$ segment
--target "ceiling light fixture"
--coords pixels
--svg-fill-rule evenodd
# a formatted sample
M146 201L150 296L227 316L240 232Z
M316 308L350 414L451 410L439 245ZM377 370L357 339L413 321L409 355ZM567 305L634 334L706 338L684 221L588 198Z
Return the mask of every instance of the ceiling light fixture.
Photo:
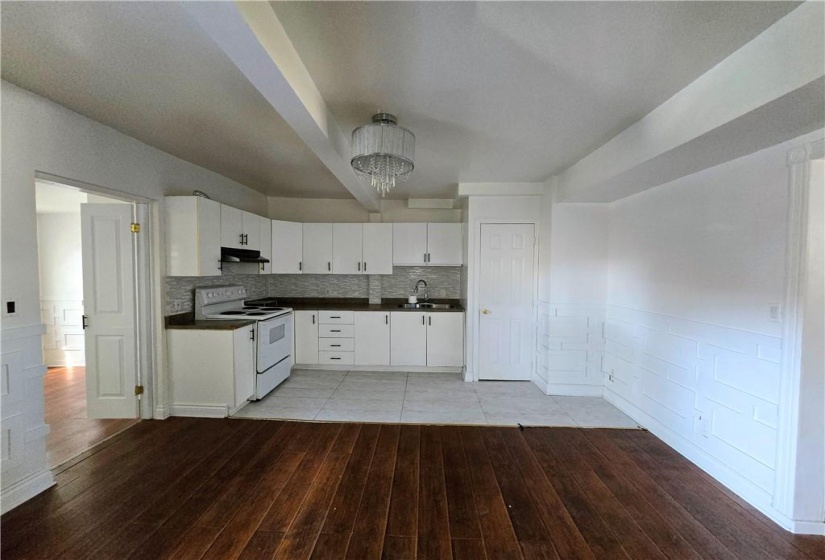
M383 196L400 182L408 179L414 168L415 135L410 131L397 125L397 119L393 114L379 113L372 116L372 123L356 128L352 134L352 155L351 164L358 176L365 180Z

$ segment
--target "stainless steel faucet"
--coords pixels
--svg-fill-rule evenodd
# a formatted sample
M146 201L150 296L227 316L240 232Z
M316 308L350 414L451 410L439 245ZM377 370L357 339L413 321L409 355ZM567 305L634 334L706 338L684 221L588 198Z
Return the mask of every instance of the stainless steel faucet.
M427 283L424 279L419 279L416 284L415 286L414 293L417 294L419 293L419 287L422 283L423 284L425 292L423 299L428 300Z

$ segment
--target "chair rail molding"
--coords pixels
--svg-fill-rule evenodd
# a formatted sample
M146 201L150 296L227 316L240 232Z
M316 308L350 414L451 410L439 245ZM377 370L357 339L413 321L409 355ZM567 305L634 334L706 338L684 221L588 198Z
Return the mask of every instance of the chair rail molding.
M789 191L787 249L785 268L785 285L783 303L783 325L780 376L775 485L773 503L776 512L785 518L785 526L792 531L802 533L825 534L825 524L794 520L794 499L796 484L796 464L798 451L799 433L800 401L802 393L802 345L808 241L810 161L825 157L825 139L821 139L789 150L787 157Z

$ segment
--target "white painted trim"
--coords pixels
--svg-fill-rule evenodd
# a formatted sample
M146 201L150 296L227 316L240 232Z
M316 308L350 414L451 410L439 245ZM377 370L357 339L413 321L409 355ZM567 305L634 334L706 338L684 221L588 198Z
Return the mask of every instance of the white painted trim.
M25 443L30 443L35 441L39 439L43 439L51 432L50 425L45 423L38 426L26 430L25 435Z
M794 148L788 152L789 181L788 230L786 246L785 285L783 300L783 324L779 387L775 482L773 497L773 507L789 519L793 520L793 504L796 481L796 467L801 376L802 325L803 321L802 308L806 267L807 242L806 238L808 209L809 145Z
M825 522L791 521L791 531L796 534L812 535L825 536Z
M170 407L171 416L193 417L200 418L226 418L229 414L229 410L227 406L223 405L201 405L179 404L172 404Z
M544 194L545 182L539 183L459 183L457 189L457 193L458 197L477 196L540 196Z
M4 514L32 498L51 487L55 485L53 474L48 468L39 472L33 474L2 490L2 494L0 494L0 513Z
M169 405L159 405L154 408L154 414L153 419L164 420L171 416L171 409Z
M4 342L32 337L41 336L46 333L46 326L41 323L19 327L2 328L2 338Z
M454 209L456 200L452 199L421 199L409 198L407 202L407 207L410 209ZM382 211L384 200L382 200Z
M663 424L611 390L606 387L603 398L615 406L668 445L742 498L784 529L792 531L792 521L772 506L769 494L745 478L739 473L722 463L682 436L674 432Z
M605 392L603 385L588 385L568 384L548 383L544 393L549 395L566 396L597 397L603 397Z

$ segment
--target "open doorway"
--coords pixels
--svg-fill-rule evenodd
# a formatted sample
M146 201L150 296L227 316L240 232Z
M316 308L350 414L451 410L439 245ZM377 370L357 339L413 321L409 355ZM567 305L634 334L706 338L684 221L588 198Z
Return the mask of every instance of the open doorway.
M54 468L138 422L138 404L135 395L137 331L136 326L136 292L134 288L134 248L131 238L117 233L117 229L131 226L134 204L38 178L35 184L36 194L41 311L46 330L43 340L43 359L48 369L44 381L45 422L51 427L46 446L49 466Z

